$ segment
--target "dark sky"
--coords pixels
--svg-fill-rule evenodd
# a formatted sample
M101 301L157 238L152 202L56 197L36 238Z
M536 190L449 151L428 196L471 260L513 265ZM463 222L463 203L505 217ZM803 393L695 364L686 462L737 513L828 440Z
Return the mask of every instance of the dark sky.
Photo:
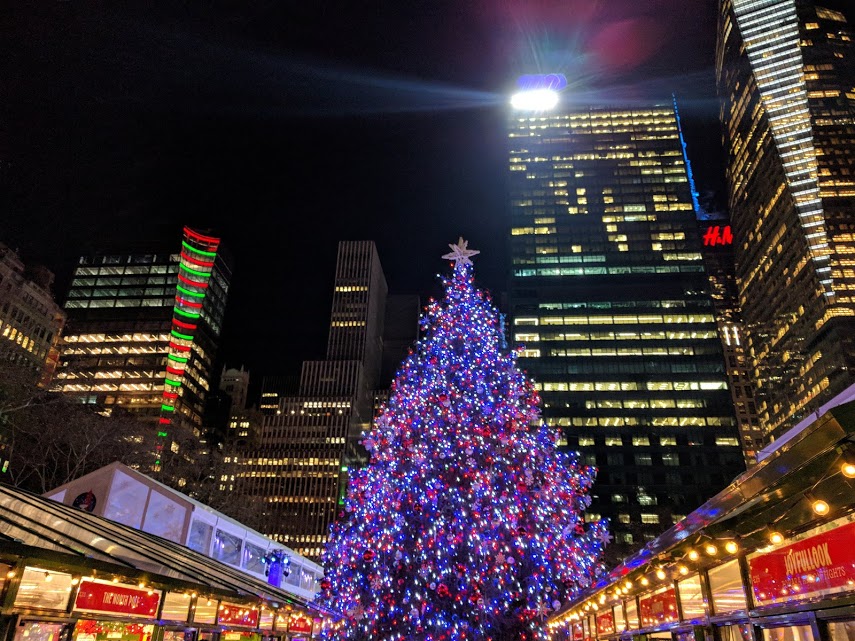
M25 261L45 263L57 272L57 296L62 301L75 256L90 250L164 242L176 246L183 223L219 232L235 258L236 267L224 341L224 355L231 365L246 364L255 375L295 372L303 359L320 357L324 349L337 241L344 239L375 239L392 293L437 294L435 274L446 266L439 256L461 233L483 252L478 263L479 283L499 293L506 275L503 134L506 93L520 72L565 72L578 102L626 103L647 98L667 100L677 92L699 189L721 194L722 183L713 69L716 0L385 0L373 2L260 0L186 1L44 0L7 4L0 17L0 240L19 248Z

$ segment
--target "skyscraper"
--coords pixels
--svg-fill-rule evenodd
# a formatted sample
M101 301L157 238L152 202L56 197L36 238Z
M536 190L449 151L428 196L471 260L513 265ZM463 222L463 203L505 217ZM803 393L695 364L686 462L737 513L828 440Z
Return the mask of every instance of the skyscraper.
M266 518L262 531L308 557L319 557L345 487L351 453L357 449L360 435L369 426L372 416L373 389L377 385L383 351L382 339L387 286L374 243L369 241L347 241L339 243L326 359L303 363L297 396L279 396L279 410L265 416L257 448L246 453L235 465L237 479L236 491L262 504Z
M80 257L65 305L69 319L54 389L79 397L81 401L102 406L108 412L118 408L131 413L144 421L160 425L160 430L168 436L168 425L173 422L199 432L206 398L215 380L214 363L222 325L231 274L231 267L219 252L207 252L208 242L198 238L209 238L185 228L181 250L173 252L118 254L102 253Z
M696 204L675 107L668 105L622 109L565 107L556 92L548 105L518 99L509 126L509 173L512 273L510 281L511 335L514 344L523 348L521 362L542 392L544 420L564 431L566 446L580 451L587 462L601 468L593 492L592 518L609 517L618 544L611 553L619 554L650 539L724 487L743 466L710 293L702 261L695 212Z
M845 16L838 12L803 0L721 0L716 61L724 145L727 155L727 176L740 297L746 329L748 349L758 386L759 410L766 438L773 438L855 381L855 183L855 52Z
M715 315L725 360L725 367L744 456L747 466L756 462L756 455L764 440L754 395L753 369L745 352L745 336L735 275L732 228L726 215L719 212L708 212L701 210L698 222L702 240L702 254L708 277Z

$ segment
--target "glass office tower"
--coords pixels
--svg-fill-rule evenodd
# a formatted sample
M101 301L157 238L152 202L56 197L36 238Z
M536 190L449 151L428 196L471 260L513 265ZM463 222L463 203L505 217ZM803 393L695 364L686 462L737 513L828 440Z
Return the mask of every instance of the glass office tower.
M108 413L118 408L152 424L160 423L163 413L166 380L179 380L171 403L173 420L200 433L205 401L216 378L215 363L231 276L230 263L219 254L210 257L209 284L194 317L182 316L183 332L177 332L174 325L175 309L179 298L187 297L186 272L181 270L182 258L189 250L185 247L175 252L127 253L101 253L80 257L64 307L69 317L53 389L78 397L83 402L100 406ZM186 355L174 362L170 357L178 344ZM175 363L181 364L181 374L176 374ZM186 229L183 243L188 245Z
M721 0L718 28L717 77L722 104L721 114L740 301L746 326L748 349L758 386L758 408L767 440L775 437L855 382L855 156L855 52L845 15L810 2L791 0Z
M567 107L559 103L547 111L514 109L508 130L512 273L510 284L512 342L523 349L521 363L542 392L544 420L564 431L566 446L581 452L585 461L600 468L590 518L610 517L617 544L610 549L616 557L652 538L720 490L744 467L695 217L696 204L675 107L668 105L624 109Z

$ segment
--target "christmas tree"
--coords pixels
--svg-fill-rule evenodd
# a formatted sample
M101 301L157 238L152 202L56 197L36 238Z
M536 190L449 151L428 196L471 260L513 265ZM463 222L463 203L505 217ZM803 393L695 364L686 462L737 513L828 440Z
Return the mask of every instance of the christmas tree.
M596 470L579 464L576 456L556 450L558 433L540 420L537 389L516 365L516 354L505 350L500 316L487 295L473 286L472 254L462 238L445 257L454 261L454 274L444 280L445 298L429 302L422 319L422 337L399 370L388 401L362 442L371 455L369 466L353 475L341 520L333 527L323 558L326 573L319 601L344 615L341 623L326 631L327 637L344 641L447 641L545 638L544 618L570 595L589 585L601 569L598 558L610 537L602 521L585 527L583 514Z

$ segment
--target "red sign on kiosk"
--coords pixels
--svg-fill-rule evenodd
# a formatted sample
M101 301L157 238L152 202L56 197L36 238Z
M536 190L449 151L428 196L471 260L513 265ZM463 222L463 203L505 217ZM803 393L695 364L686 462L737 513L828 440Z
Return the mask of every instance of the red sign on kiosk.
M156 616L161 596L160 591L151 591L113 583L100 582L84 579L80 584L75 603L74 609L90 612L117 614L147 618L152 618Z
M761 605L805 598L816 593L838 592L846 588L851 589L855 581L855 523L848 523L828 531L749 559L750 576L756 602Z
M615 628L613 612L610 611L597 615L596 619L598 635L607 635L613 633Z
M670 588L665 591L653 594L640 599L639 604L639 610L643 627L677 620L677 610L676 593L674 588Z
M223 602L220 606L217 620L219 625L234 625L250 627L254 628L258 626L259 618L259 611L246 605L240 605Z
M309 634L312 630L312 619L308 617L298 616L291 618L288 629L288 632L294 634Z

